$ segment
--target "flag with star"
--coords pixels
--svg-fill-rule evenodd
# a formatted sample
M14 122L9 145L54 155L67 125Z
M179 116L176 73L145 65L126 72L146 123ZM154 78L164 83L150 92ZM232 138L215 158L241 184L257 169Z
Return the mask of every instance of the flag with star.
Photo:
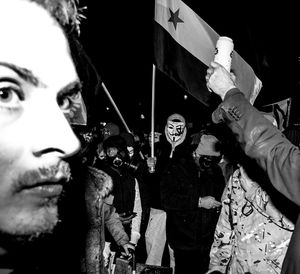
M182 0L155 0L154 48L154 63L158 69L167 75L189 93L204 104L210 107L211 101L212 93L207 90L205 77L207 68L210 63L214 59L215 45L220 35L215 31L190 8ZM262 86L261 82L256 76L250 65L234 50L232 61L232 70L236 76L236 84L240 90L244 93L247 99L253 104Z

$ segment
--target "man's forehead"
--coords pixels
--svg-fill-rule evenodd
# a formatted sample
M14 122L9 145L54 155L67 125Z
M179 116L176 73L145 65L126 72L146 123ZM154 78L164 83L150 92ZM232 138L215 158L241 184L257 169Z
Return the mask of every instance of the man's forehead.
M0 62L10 63L29 70L35 74L38 72L38 76L47 77L52 81L59 81L59 77L63 80L68 78L69 73L70 80L74 80L75 69L69 51L67 40L62 30L54 19L41 7L34 3L24 0L0 0L0 37L1 41L0 46ZM67 73L61 73L63 69Z
M33 1L25 0L0 0L0 16L1 14L0 20L10 21L10 17L13 20L18 21L18 19L23 20L23 23L26 24L26 22L32 22L36 19L39 19L42 23L42 24L46 21L53 23L53 20L48 12L38 4ZM5 25L1 25L1 29L9 28L10 23ZM35 24L38 25L40 24Z

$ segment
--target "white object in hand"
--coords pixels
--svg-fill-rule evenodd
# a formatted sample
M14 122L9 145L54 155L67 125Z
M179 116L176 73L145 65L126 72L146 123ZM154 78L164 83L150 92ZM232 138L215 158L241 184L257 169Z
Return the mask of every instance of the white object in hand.
M222 36L220 36L216 44L215 54L214 61L222 65L226 70L230 72L231 67L231 63L233 54L233 49L234 47L232 39L228 37Z

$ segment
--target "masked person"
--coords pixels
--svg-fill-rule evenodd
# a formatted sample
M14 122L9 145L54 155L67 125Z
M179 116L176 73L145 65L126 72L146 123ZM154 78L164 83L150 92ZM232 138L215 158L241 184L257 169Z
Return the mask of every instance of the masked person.
M72 97L78 95L81 85L71 56L67 39L62 26L74 21L76 9L70 1L40 1L0 0L0 33L1 37L0 50L0 258L0 268L10 270L23 267L16 258L11 258L11 254L15 254L18 250L18 243L33 239L44 233L51 232L59 220L57 204L65 184L70 180L71 174L67 158L76 153L80 146L79 142L73 132L65 115L71 117L72 107Z
M198 214L195 218L195 222L198 226L197 232L198 236L196 241L199 257L197 261L198 263L197 273L206 273L209 263L209 252L214 239L214 228L216 227L221 209L221 198L225 185L225 179L223 175L222 170L219 164L222 158L220 141L208 129L204 129L199 132L199 142L193 153L194 160L198 167L198 190L200 196L198 202Z
M200 262L202 254L202 244L204 245L204 238L202 232L207 209L201 208L203 204L199 204L200 197L211 196L212 192L201 189L201 185L209 184L210 177L205 177L205 173L199 171L199 167L193 156L193 151L194 147L191 144L191 140L187 130L185 118L179 114L175 113L168 117L165 129L165 143L164 147L165 151L161 157L162 169L162 173L160 181L162 206L165 211L167 216L166 223L166 233L168 242L174 252L175 262L175 274L186 273L193 273L196 269L197 273L204 273L200 268ZM217 206L221 203L216 200L220 197L216 196L215 201L209 201L208 208ZM224 186L224 181L220 184ZM220 173L222 179L221 170Z
M113 188L111 194L113 197L113 204L116 209L116 211L119 215L125 229L130 239L130 243L137 246L140 236L140 230L142 211L138 180L135 178L134 173L135 169L130 166L130 160L125 139L118 135L114 136L111 136L103 142L103 149L106 155L105 159L96 163L95 167L102 170L112 177L113 183ZM113 238L111 239L112 245L112 249L115 251Z

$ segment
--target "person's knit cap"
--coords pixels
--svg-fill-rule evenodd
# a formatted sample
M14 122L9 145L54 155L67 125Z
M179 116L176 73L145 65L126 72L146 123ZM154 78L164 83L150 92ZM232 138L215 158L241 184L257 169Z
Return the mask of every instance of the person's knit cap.
M205 134L201 136L200 142L196 150L196 154L199 155L216 156L220 156L220 151L217 151L216 149L216 145L219 141L216 137L212 135L207 135Z

